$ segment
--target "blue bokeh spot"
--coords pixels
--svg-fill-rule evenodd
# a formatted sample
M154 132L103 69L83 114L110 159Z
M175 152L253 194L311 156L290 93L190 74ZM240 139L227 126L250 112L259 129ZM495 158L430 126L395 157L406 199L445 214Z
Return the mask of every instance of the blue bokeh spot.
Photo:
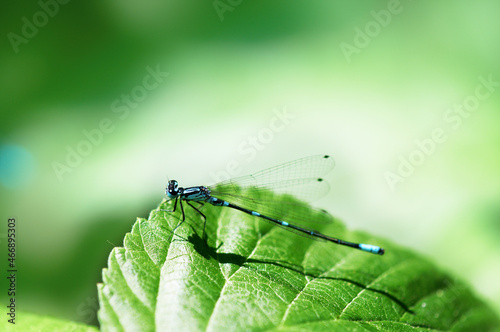
M10 144L7 144L0 146L0 181L1 185L7 188L12 189L23 187L29 184L33 178L35 167L34 156L27 150L21 146Z

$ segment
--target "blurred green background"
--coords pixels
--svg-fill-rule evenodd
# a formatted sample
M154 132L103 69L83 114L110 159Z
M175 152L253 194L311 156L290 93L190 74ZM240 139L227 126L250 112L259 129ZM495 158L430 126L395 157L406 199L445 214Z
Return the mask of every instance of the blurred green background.
M314 1L275 2L226 1L115 1L62 3L44 0L37 2L6 2L1 5L2 38L0 56L0 165L2 268L6 259L6 218L17 217L18 309L96 324L97 296L96 283L101 281L101 271L113 246L119 246L137 217L145 217L162 200L168 176L185 185L209 184L228 176L242 175L311 154L331 153L338 165L328 177L331 187L329 195L317 203L355 229L361 229L421 252L469 283L500 312L500 129L500 42L499 1L458 1L442 3L427 1L403 1L350 3ZM2 277L2 303L6 302L5 281Z

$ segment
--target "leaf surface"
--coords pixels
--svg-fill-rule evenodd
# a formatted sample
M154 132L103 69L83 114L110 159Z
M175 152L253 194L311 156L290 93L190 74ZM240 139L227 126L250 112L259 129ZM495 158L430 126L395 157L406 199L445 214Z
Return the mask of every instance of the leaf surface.
M359 232L350 232L337 220L321 229L323 233L349 241L374 244L386 248L386 255L380 256L326 242L313 241L269 224L260 219L229 208L204 205L202 211L207 217L206 231L209 241L202 240L203 218L185 203L186 221L171 235L171 231L180 222L180 210L173 213L158 210L173 208L169 202L163 202L158 209L152 211L148 220L138 219L130 233L126 235L123 248L115 248L109 256L108 268L103 270L103 283L98 286L100 301L99 320L104 331L205 331L258 330L309 331L354 330L361 331L394 330L404 331L495 330L500 326L499 319L489 307L476 298L469 288L440 270L427 260L395 245ZM275 196L273 200L280 200L288 204L293 199L288 196ZM303 204L300 208L308 210L308 206Z
M15 324L9 323L7 319L12 319L8 316L5 317L0 324L0 331L15 331L36 332L41 331L64 332L95 332L99 331L96 327L90 326L75 322L60 319L48 316L44 316L21 311L16 312Z

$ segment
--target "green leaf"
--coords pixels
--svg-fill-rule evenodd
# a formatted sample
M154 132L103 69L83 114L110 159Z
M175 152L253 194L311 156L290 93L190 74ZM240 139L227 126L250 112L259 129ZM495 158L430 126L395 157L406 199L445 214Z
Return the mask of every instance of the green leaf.
M386 241L358 232L349 232L337 220L320 230L326 234L350 241L380 245L386 249L386 255L380 256L326 242L318 242L292 233L236 210L206 205L203 210L207 218L206 230L208 241L202 241L203 220L199 214L185 204L186 222L179 227L171 239L171 231L180 221L180 210L173 213L153 209L148 220L138 219L130 233L126 235L123 248L115 248L109 256L108 268L103 270L103 283L98 286L100 301L99 319L103 330L120 331L176 331L283 330L320 331L343 330L371 331L380 330L453 330L460 331L473 330L484 331L497 329L500 325L499 319L491 309L475 297L472 291L462 283L438 269L426 259ZM279 196L272 199L287 205L291 197ZM172 209L171 203L162 203L158 209ZM305 204L296 209L309 209Z
M15 324L8 323L9 316L3 317L0 326L0 331L24 331L28 332L33 331L33 332L40 331L65 332L98 332L97 328L93 326L89 326L79 323L59 319L47 316L43 316L25 312L16 312Z

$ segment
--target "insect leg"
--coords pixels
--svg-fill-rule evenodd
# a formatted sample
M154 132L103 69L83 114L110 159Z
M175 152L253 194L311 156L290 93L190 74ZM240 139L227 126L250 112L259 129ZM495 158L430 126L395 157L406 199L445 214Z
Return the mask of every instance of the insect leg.
M205 215L197 208L191 204L189 203L191 202L186 201L186 203L199 213L203 218L204 219L203 232L203 238L205 238L206 232L205 234L206 219L207 219ZM200 205L203 206L203 204L202 202L198 202L202 204Z
M173 210L160 209L159 211L170 212L175 212L176 210L178 197L176 197L174 202L174 206Z

